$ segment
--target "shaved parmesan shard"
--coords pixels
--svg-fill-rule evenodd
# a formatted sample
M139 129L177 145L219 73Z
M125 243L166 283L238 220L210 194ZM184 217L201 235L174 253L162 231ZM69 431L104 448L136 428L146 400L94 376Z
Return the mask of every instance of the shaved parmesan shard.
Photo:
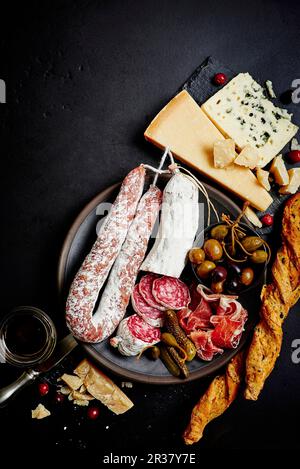
M278 155L278 156L274 158L273 162L270 168L270 172L274 175L275 181L278 184L282 186L290 184L289 183L289 176L283 160L282 155Z
M77 390L82 386L83 382L78 376L71 375L67 374L63 374L60 379L72 390Z
M263 87L256 82L248 73L240 73L219 91L206 101L201 107L204 111L225 136L233 139L238 149L242 149L248 144L257 148L260 156L259 166L263 167L271 161L294 136L298 132L298 127L291 122L291 115L286 110L275 106L265 95Z
M293 169L288 170L289 179L289 183L281 188L279 191L282 194L294 194L298 191L300 184L300 168L291 168Z
M269 172L260 168L258 168L256 172L256 176L258 180L259 183L268 191L270 191L271 188L269 180Z
M248 168L253 169L258 165L259 161L259 154L257 150L258 149L256 149L250 145L246 145L235 159L234 163L240 165L240 166L244 166Z
M44 405L43 404L39 404L35 409L31 411L32 413L32 418L35 419L42 419L47 417L51 415L50 411L46 409Z
M263 211L267 209L272 202L272 197L259 184L254 174L248 169L234 164L225 168L215 168L213 158L213 146L216 141L224 139L221 133L206 115L185 89L172 99L159 113L150 124L144 134L146 139L161 148L169 147L173 154L180 160L186 163L195 169L243 199L249 201L253 207Z
M214 164L215 168L223 168L227 167L232 164L236 156L235 149L235 144L233 140L231 139L226 139L224 140L219 140L214 143L213 154L214 152Z
M141 271L147 271L162 275L179 278L185 266L188 252L192 246L198 227L199 212L198 201L198 189L194 182L187 176L178 171L170 180L164 189L159 230L154 245L141 266Z
M245 210L245 215L250 222L255 226L259 228L263 227L262 226L262 223L254 211L249 207L248 206Z

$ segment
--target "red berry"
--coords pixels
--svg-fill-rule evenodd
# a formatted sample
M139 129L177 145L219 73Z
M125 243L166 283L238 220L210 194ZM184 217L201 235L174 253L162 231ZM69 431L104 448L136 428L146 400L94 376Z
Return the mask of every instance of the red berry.
M227 76L223 73L217 73L216 75L215 73L214 79L214 83L219 86L224 85L227 81Z
M40 395L42 396L46 396L44 395L48 394L49 390L49 385L45 382L41 383L39 383L38 387Z
M89 407L87 413L89 419L94 420L98 418L100 412L98 407Z
M269 214L267 214L262 217L261 222L264 224L262 225L268 226L272 226L273 224L274 219L273 215Z
M300 162L300 151L298 150L293 150L288 153L288 157L291 163L296 163Z
M62 403L64 401L65 397L62 393L58 392L55 395L55 402L58 403Z

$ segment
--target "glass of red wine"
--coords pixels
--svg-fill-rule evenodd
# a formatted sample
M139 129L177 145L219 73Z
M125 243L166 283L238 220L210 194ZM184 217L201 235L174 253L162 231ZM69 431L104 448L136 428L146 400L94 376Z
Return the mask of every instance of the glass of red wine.
M20 306L13 310L3 318L0 324L0 356L1 362L10 364L15 366L24 367L36 365L46 360L51 354L55 348L57 337L56 330L54 324L48 315L40 309L29 306Z

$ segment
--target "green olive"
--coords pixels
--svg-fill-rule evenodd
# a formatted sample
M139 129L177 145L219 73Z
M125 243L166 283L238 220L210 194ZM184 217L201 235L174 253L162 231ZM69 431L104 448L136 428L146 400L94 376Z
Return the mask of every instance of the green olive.
M207 279L211 273L216 267L216 266L213 262L206 260L204 262L200 264L197 268L197 275L202 279Z
M195 247L196 248L192 248L189 252L189 260L193 263L197 264L201 264L205 259L205 253L203 249Z
M263 240L259 237L255 236L248 236L243 239L242 240L241 242L243 246L247 251L252 253L253 252L260 248L263 244Z
M219 281L221 282L216 282L211 284L211 290L215 293L222 293L223 291L223 287L224 281Z
M204 244L204 251L207 257L212 261L220 260L221 259L223 254L223 250L221 245L218 240L212 239L208 239Z
M254 277L254 272L252 268L248 267L243 269L241 275L241 283L246 286L250 286L253 281Z
M268 253L266 251L262 250L256 250L251 256L251 261L256 264L261 264L266 262L268 257Z
M213 227L211 231L211 237L217 240L224 240L225 238L228 234L228 227L225 225L218 225L214 227Z

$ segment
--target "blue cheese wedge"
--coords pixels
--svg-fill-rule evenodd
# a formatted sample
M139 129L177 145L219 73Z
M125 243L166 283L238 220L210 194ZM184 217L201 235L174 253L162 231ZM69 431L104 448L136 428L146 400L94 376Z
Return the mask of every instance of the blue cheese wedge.
M267 98L262 87L247 73L240 73L225 86L202 105L202 109L206 114L225 136L233 139L238 149L242 150L246 145L250 145L258 150L259 154L259 160L257 166L263 167L273 159L291 139L298 132L298 127L291 122L292 115L285 110L277 107Z

